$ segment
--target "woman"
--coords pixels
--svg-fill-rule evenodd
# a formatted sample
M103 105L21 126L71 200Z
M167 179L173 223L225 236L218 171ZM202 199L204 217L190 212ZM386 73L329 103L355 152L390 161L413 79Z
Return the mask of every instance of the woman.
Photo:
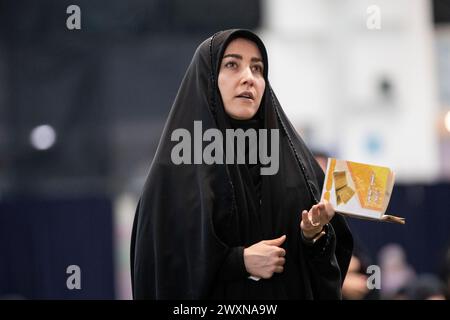
M131 251L132 282L134 298L167 299L341 299L341 286L347 270L352 248L352 237L343 218L335 214L329 203L318 203L323 182L323 172L286 117L268 82L268 61L264 43L253 33L246 30L227 30L216 34L202 43L196 51L179 90L168 119L137 208L133 229ZM216 129L225 134L230 129L267 129L278 133L280 139L270 141L267 147L272 153L278 152L279 164L275 174L261 175L262 162L240 164L233 162L207 164L201 161L174 164L172 151L177 144L173 139L173 131L182 128L195 136L195 121L201 121L202 130ZM223 157L228 153L224 146Z

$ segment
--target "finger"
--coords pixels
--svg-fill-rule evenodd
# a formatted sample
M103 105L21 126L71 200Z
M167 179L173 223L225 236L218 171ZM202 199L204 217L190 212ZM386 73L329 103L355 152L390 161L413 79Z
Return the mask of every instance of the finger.
M311 217L318 212L319 212L319 207L318 205L314 205L310 211L311 211Z
M326 203L321 203L320 206L320 212L323 214L327 214L330 208L330 206L325 204Z
M280 237L275 239L265 240L264 241L265 244L274 246L278 246L282 245L282 244L285 240L286 239L286 235L284 235Z
M286 255L286 251L285 250L280 248L280 250L278 250L277 255L280 257L284 257Z
M325 203L323 202L319 202L317 205L318 209L320 210L324 210L325 208Z
M308 213L308 219L311 224L312 224L312 222L313 212L317 210L316 206L314 205Z
M327 223L332 217L334 214L334 209L330 206L328 202L322 202L318 204L319 211L319 215L317 219L317 217L314 217L315 221L314 219L315 222L319 222L323 224Z
M305 223L307 219L308 221L308 212L307 210L303 210L301 215L302 221L305 221Z
M334 208L330 202L325 202L325 211L328 218L332 218L333 217L335 213L335 209Z
M302 216L301 227L304 228L308 228L310 224L308 213L309 212L305 210L302 212Z
M276 266L274 272L277 273L282 273L284 271L284 267L282 266Z
M308 219L307 223L308 229L312 229L316 227L315 224L315 220L314 216L316 211L319 210L314 205L308 213Z
M333 209L334 210L333 206L332 206L331 202L327 201L329 200L324 199L323 202L326 208L328 208L328 207Z
M284 259L286 258L279 258L275 264L281 266L283 266L284 265L286 260Z
M306 219L303 219L300 225L301 229L304 230L308 230L312 228L309 218L304 218Z
M313 211L311 217L311 223L313 227L316 227L320 225L320 214L321 214L318 207L315 208L317 209Z

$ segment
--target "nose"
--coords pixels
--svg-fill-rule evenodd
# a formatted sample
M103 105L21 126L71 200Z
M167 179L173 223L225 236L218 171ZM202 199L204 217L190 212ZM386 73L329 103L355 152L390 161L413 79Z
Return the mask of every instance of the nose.
M246 85L248 85L253 86L254 82L254 76L251 70L251 68L250 66L243 69L241 80L241 84Z

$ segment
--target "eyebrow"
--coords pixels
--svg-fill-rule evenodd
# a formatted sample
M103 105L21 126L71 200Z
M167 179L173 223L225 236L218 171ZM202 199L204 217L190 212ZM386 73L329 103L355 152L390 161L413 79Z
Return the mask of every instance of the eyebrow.
M229 57L238 59L242 60L243 59L242 55L236 54L227 54L223 56L223 60L224 59ZM251 59L252 62L262 62L262 59L261 58L253 57Z

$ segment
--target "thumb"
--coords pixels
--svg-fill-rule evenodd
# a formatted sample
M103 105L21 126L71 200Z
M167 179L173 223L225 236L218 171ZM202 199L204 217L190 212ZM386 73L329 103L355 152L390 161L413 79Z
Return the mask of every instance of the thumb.
M284 235L278 238L267 240L264 241L265 244L270 245L277 246L281 246L286 239L286 235Z

